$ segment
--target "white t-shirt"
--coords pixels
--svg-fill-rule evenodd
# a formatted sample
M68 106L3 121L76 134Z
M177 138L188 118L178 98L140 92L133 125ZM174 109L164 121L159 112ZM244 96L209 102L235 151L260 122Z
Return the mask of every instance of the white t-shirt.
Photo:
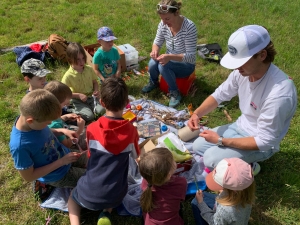
M228 79L219 86L212 95L219 104L224 101L228 101L237 94L239 98L239 107L242 114L236 121L239 128L245 131L251 136L253 136L260 151L272 149L276 152L279 151L279 146L280 142L287 133L291 120L297 108L297 92L294 83L286 74L273 64L271 64L267 72L261 79L254 82L250 82L248 77L243 77L238 70L234 70L229 76Z

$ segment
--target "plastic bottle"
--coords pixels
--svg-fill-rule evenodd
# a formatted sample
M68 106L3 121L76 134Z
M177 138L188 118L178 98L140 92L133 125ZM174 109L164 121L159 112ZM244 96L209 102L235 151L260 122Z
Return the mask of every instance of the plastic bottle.
M164 125L162 125L161 128L162 133L165 133L169 131L169 130L168 126Z

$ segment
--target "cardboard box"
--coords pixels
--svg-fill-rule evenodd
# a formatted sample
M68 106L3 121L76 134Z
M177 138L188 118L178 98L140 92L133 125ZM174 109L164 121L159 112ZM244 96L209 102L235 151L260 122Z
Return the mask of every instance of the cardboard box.
M94 54L101 45L98 43L94 43L96 44L87 45L83 46L87 56L87 61L88 65L93 66L92 59ZM125 53L119 48L114 43L114 46L118 51L120 55L121 59L120 57L121 68L121 72L124 72L128 69L126 68Z
M139 144L140 149L141 153L141 155L147 152L152 150L156 147L157 143L157 139L162 136L166 134L168 132L161 134L145 140ZM192 159L181 163L177 163L177 168L175 171L174 175L177 175L182 172L190 170L192 165Z

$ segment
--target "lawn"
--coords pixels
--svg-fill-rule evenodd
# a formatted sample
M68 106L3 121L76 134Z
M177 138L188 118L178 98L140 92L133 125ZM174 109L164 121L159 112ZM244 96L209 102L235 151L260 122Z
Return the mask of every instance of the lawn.
M124 0L109 1L51 0L47 1L35 0L30 1L2 0L0 10L0 122L0 209L1 213L0 224L45 224L48 216L52 218L50 224L69 224L68 215L54 210L47 210L40 208L31 190L31 184L23 181L14 167L9 151L8 145L11 128L18 113L18 105L27 87L16 61L15 53L3 51L8 48L47 39L50 34L56 33L73 42L78 42L84 45L96 43L96 32L100 26L110 26L118 38L115 43L119 45L129 43L139 51L139 55L148 57L140 63L140 70L146 66L159 20L155 10L158 1ZM297 88L300 89L300 79L298 75L300 69L298 45L300 38L300 6L298 0L257 0L251 1L243 0L221 1L195 0L191 1L183 0L182 14L193 21L196 25L198 30L198 44L218 42L223 47L223 52L227 52L227 41L231 33L240 27L249 24L257 24L265 26L269 31L278 53L275 60L275 64L292 77ZM252 211L250 225L265 225L300 224L300 154L299 150L300 122L299 110L297 111L288 133L281 143L281 151L268 160L261 163L262 171L255 179L257 184L256 203ZM196 81L197 91L194 97L188 96L184 98L178 109L183 109L191 102L195 108L221 83L226 79L230 71L215 63L208 62L198 57L196 69ZM131 95L137 98L145 97L165 104L169 102L159 90L152 92L147 96L141 96L140 90L147 81L147 76L141 76L127 81ZM58 62L52 63L46 62L46 66L53 71L48 80L60 79L69 66ZM216 110L209 114L209 122L208 126L212 127L228 123L222 111ZM114 213L113 224L140 224L140 219L133 217L121 217ZM185 224L194 224L189 203L193 197L187 197L184 206L184 216ZM83 219L82 224L96 224L98 212L83 211ZM237 98L226 105L232 118L236 119L239 115Z

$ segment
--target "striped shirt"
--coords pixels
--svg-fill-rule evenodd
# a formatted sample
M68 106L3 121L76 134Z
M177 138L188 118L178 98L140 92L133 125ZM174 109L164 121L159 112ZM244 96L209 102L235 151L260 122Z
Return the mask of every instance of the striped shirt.
M186 62L188 63L195 64L196 60L197 36L197 29L194 23L190 20L184 17L183 23L178 33L174 37L170 29L167 25L164 25L162 21L159 23L156 36L154 42L160 49L164 43L165 41L167 50L165 54L184 54L182 62Z

